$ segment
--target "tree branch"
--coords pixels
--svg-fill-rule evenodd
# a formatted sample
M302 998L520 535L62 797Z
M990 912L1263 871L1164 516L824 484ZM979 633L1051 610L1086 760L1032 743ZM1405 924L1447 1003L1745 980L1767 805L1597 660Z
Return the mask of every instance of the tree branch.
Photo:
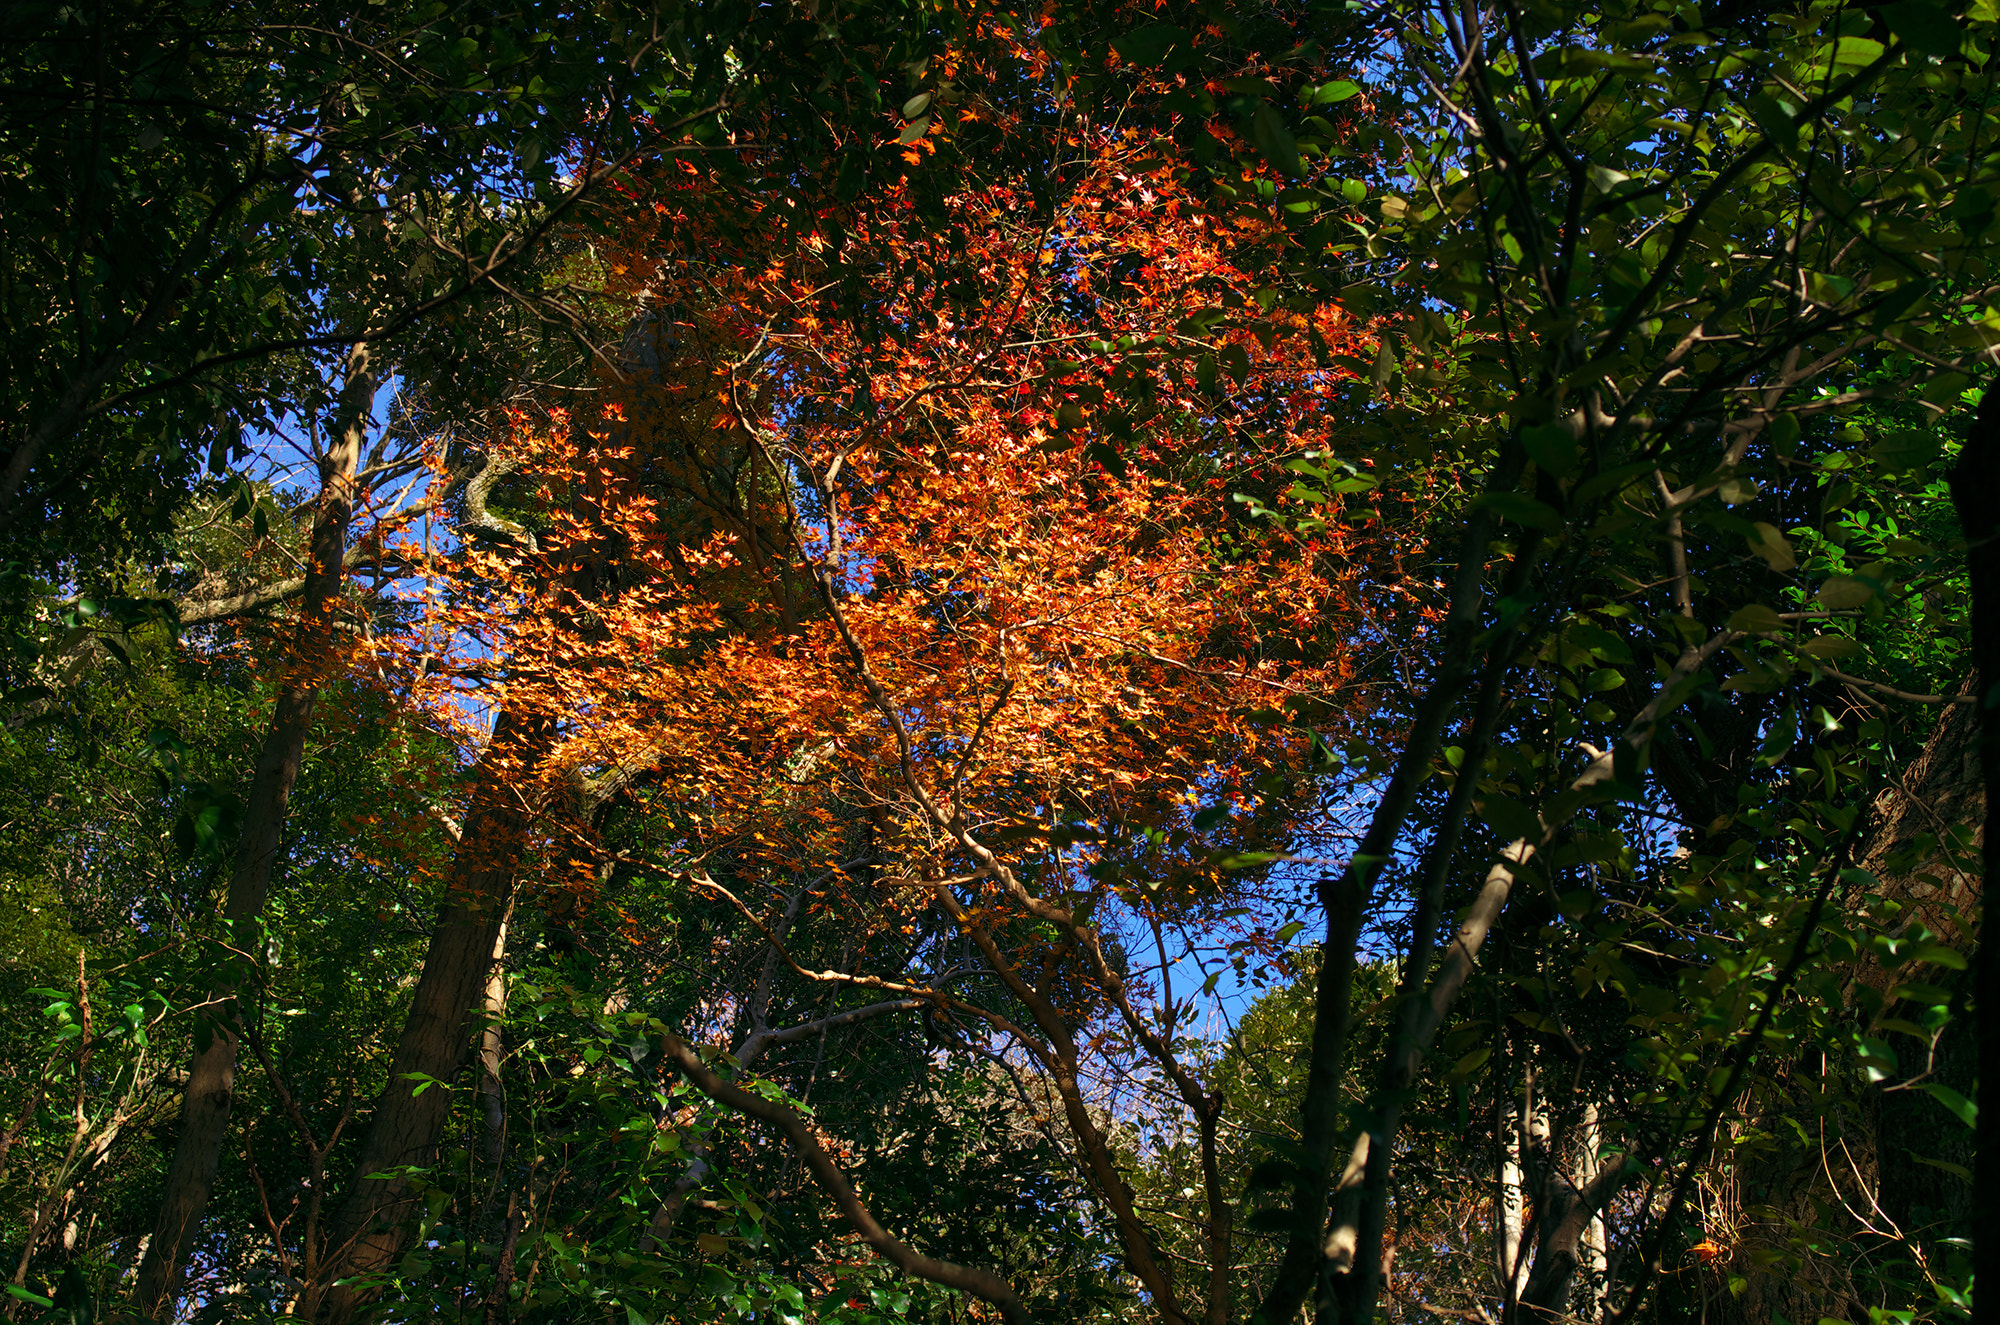
M975 1296L996 1306L1011 1325L1032 1325L1028 1310L1011 1286L990 1271L924 1256L890 1234L864 1205L849 1180L819 1142L803 1118L786 1105L755 1095L723 1079L708 1067L694 1050L672 1032L661 1032L662 1049L701 1092L725 1107L776 1126L864 1241L903 1272Z

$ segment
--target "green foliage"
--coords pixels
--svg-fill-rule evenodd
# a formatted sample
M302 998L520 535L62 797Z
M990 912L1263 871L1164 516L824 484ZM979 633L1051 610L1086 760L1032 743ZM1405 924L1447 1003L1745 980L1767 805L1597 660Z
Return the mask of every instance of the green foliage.
M58 1312L111 1302L153 1217L189 1048L213 1030L202 1006L222 970L248 972L258 1039L289 1091L337 1111L373 1086L371 1062L397 992L380 974L410 961L412 936L395 918L432 903L408 892L409 868L424 856L422 802L454 775L448 750L383 707L380 694L343 686L327 697L325 735L293 800L289 887L258 926L225 927L215 915L229 859L228 821L212 812L237 802L270 696L238 668L176 657L158 626L129 634L129 664L93 650L85 632L57 660L59 684L16 706L0 734L5 872L0 874L2 1033L10 1047L4 1131L10 1138L0 1182L8 1217L0 1232L10 1258L74 1221L89 1233L74 1255L43 1271ZM216 1206L233 1228L258 1228L261 1182L280 1210L300 1171L280 1103L254 1057L238 1081L251 1127L244 1144L255 1167L226 1174ZM210 1244L212 1284L243 1274L267 1282L255 1240L230 1238ZM399 830L369 842L369 823Z
M1497 1148L1501 1101L1526 1088L1554 1127L1543 1162L1566 1167L1587 1105L1603 1142L1670 1175L1613 1220L1634 1257L1667 1256L1661 1312L1695 1311L1700 1295L1675 1260L1704 1237L1732 1258L1714 1276L1749 1319L1815 1317L1856 1298L1896 1312L1957 1314L1964 1293L1949 1239L1969 1207L1964 1190L1890 1234L1839 1181L1808 1199L1772 1129L1797 1104L1788 1081L1825 1055L1810 1117L1860 1138L1877 1103L1923 1097L1920 1063L1963 1037L1964 1004L1923 974L1901 1004L1865 991L1906 952L1962 961L1964 888L1935 902L1955 870L1951 815L1919 835L1900 826L1921 751L1931 778L1970 747L1947 702L1966 677L1964 552L1944 487L1983 357L2000 337L1988 232L2000 169L1989 112L1995 13L1913 5L1878 14L1823 4L1753 14L1641 3L1590 11L1527 2L1478 17L1395 5L1373 12L1395 51L1364 81L1376 122L1350 135L1309 114L1322 96L1305 88L1291 141L1246 134L1274 175L1315 163L1278 212L1298 239L1290 280L1342 284L1353 307L1384 316L1383 348L1369 375L1354 452L1465 492L1423 536L1450 629L1419 665L1429 679L1397 777L1422 783L1405 811L1388 794L1373 821L1385 847L1410 833L1409 860L1385 878L1441 927L1510 839L1539 848L1500 880L1510 889L1453 1026L1427 1045L1429 1091L1485 1092ZM1396 1137L1432 1108L1387 1071L1363 1115ZM1374 1310L1375 1271L1353 1270L1327 1292L1358 1320ZM1362 1203L1389 1201L1408 1230L1410 1189L1372 1176ZM1887 1244L1868 1273L1849 1278L1831 1247ZM1882 1200L1916 1162L1884 1141ZM1412 1136L1397 1168L1441 1173ZM1317 1174L1294 1190L1300 1221L1315 1219ZM1468 1273L1455 1288L1466 1306L1496 1289ZM1597 750L1611 751L1609 781L1580 776ZM1303 1288L1265 1302L1284 1316L1306 1297ZM1627 1259L1630 1293L1657 1286ZM1959 1086L1927 1101L1946 1119Z

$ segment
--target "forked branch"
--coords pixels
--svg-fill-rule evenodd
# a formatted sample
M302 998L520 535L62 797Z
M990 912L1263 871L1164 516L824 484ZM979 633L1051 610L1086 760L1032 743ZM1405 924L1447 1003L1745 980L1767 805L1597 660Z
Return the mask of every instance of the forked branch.
M725 1107L776 1126L864 1241L903 1272L971 1295L995 1305L1011 1325L1031 1325L1027 1309L1012 1287L992 1272L922 1255L889 1233L862 1202L850 1181L816 1138L804 1119L787 1105L754 1094L726 1080L709 1068L692 1048L670 1031L660 1036L664 1052L702 1093Z

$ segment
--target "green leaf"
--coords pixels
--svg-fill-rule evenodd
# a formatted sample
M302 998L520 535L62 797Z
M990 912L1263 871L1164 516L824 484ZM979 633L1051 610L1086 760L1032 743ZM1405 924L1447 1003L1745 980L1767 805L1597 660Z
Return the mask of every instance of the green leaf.
M1112 47L1124 62L1138 66L1157 66L1165 63L1169 52L1186 47L1189 41L1189 34L1185 29L1167 24L1155 24L1124 35L1111 41Z
M1880 13L1894 35L1910 48L1923 54L1940 58L1956 55L1960 48L1962 34L1956 21L1946 6L1923 3L1917 0L1883 6Z
M1927 279L1907 279L1886 293L1870 310L1871 319L1877 328L1891 327L1904 319L1910 312L1932 289ZM1959 203L1967 202L1975 191L1966 189L1959 196ZM1990 218L1992 203L1988 198L1983 207L1978 209ZM1962 225L1976 220L1976 215L1959 218Z
M1621 688L1625 683L1625 677L1615 668L1600 668L1592 672L1585 682L1585 688L1592 693L1602 693Z
M930 125L930 120L928 116L921 116L906 125L899 136L898 142L903 145L910 145L925 135Z
M1519 432L1522 445L1536 465L1548 473L1557 477L1567 476L1575 467L1578 456L1577 442L1567 427L1558 424L1524 426Z
M1925 1092L1942 1104L1969 1128L1976 1128L1978 1105L1951 1088L1940 1083L1928 1082L1923 1085Z
M1753 525L1753 533L1747 537L1751 552L1762 558L1773 571L1788 572L1797 567L1796 555L1787 539L1775 526L1764 522L1758 522Z
M1295 140L1279 114L1269 103L1261 103L1251 118L1251 137L1264 159L1275 168L1292 177L1300 177L1303 173Z
M1371 383L1377 386L1387 385L1392 379L1398 368L1398 362L1387 337L1380 341L1375 361L1371 370Z
M1473 507L1491 510L1502 517L1524 526L1550 533L1558 532L1563 525L1559 513L1547 505L1519 493L1510 492L1484 493L1474 501Z
M1946 1161L1911 1153L1910 1158L1919 1164L1938 1169L1968 1183L1973 1181L1972 1172L1963 1166ZM1967 1304L1960 1302L1962 1306Z
M1265 1206L1254 1210L1245 1218L1242 1225L1247 1232L1267 1236L1282 1234L1292 1230L1296 1217L1288 1206Z
M1587 650L1595 657L1614 663L1632 663L1633 657L1630 648L1624 640L1611 631L1588 621L1574 621L1567 626L1564 633L1567 640Z
M1243 382L1249 371L1249 361L1247 352L1242 345L1232 342L1222 347L1218 355L1221 365L1238 385Z
M1592 162L1587 168L1587 175L1592 184L1601 192L1610 192L1616 185L1624 182L1630 178L1627 174Z
M1799 126L1789 109L1767 93L1758 92L1748 98L1746 108L1754 122L1767 138L1784 148L1795 148L1798 140Z
M1491 1057L1492 1045L1482 1045L1463 1056L1453 1066L1449 1075L1457 1080L1464 1080L1480 1069Z
M1345 80L1336 80L1310 89L1302 100L1305 105L1311 106L1333 104L1349 99L1358 94L1360 90L1358 84Z
M1541 835L1540 822L1533 810L1511 797L1496 794L1482 798L1475 804L1478 815L1503 841L1538 840Z
M1914 963L1930 963L1957 971L1964 971L1969 968L1966 957L1956 950L1940 944L1926 944L1911 954L1910 961Z
M907 121L914 120L923 114L930 104L932 99L932 93L925 92L913 96L904 103L901 109L901 116Z
M1864 580L1850 575L1835 575L1822 584L1814 597L1824 607L1830 610L1845 610L1860 607L1875 597L1876 590Z
M1933 430L1914 428L1896 429L1870 448L1870 457L1883 465L1884 469L1892 473L1912 472L1924 469L1934 462L1942 452L1942 438Z
M1867 66L1880 57L1884 49L1882 43L1863 37L1845 36L1832 43L1830 50L1822 53L1831 56L1831 63L1837 67L1857 68Z

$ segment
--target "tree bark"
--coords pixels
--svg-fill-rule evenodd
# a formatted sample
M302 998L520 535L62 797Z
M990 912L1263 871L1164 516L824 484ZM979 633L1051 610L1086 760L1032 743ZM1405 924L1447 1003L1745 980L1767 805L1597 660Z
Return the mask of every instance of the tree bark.
M340 595L357 492L356 479L378 378L367 345L356 344L346 357L339 426L320 462L321 491L311 528L304 601L290 662L255 769L224 913L229 942L240 951L256 932L281 846L290 793L296 783L333 643L333 614ZM136 1306L148 1318L169 1319L174 1315L189 1249L198 1232L219 1163L232 1109L242 1016L235 976L211 993L213 1035L193 1059L184 1093L179 1136L164 1187L156 1228L138 1275Z
M1508 1098L1500 1107L1500 1153L1496 1195L1498 1230L1495 1246L1495 1281L1503 1322L1513 1316L1528 1277L1531 1250L1526 1220L1528 1180L1527 1169L1533 1158L1537 1119L1534 1070L1531 1065L1525 1071L1521 1096Z
M1587 1222L1580 1237L1580 1269L1584 1276L1585 1303L1577 1314L1590 1321L1599 1320L1607 1300L1609 1257L1606 1225L1601 1212ZM1574 1167L1574 1183L1579 1188L1585 1187L1599 1164L1602 1141L1600 1106L1594 1101L1585 1105L1583 1118L1579 1128L1578 1151Z
M1531 1131L1542 1179L1536 1186L1536 1236L1530 1271L1524 1275L1517 1268L1515 1281L1516 1311L1521 1319L1553 1325L1557 1322L1596 1318L1604 1256L1603 1212L1613 1197L1641 1171L1622 1155L1601 1163L1597 1157L1600 1134L1597 1106L1586 1105L1568 1161L1556 1151L1547 1108L1542 1108ZM1579 1271L1594 1267L1599 1277L1594 1283L1585 1275L1590 1304L1581 1312L1572 1311L1571 1298Z
M1968 546L1968 570L1972 601L1972 654L1980 728L1979 765L1984 789L1982 871L1988 878L2000 862L2000 838L1992 822L1995 782L2000 780L2000 721L1993 703L2000 676L2000 499L2000 389L1990 382L1951 479L1952 496ZM1981 1083L1975 1143L1974 1188L1990 1194L2000 1190L2000 957L1981 939L1974 961L1978 1077ZM1992 1267L2000 1264L2000 1199L1976 1202L1972 1220L1975 1265L1988 1266L1987 1283L1994 1283ZM1984 1325L1999 1315L1991 1304L1994 1294L1990 1288L1976 1296L1972 1311L1973 1325Z
M1711 1325L1771 1325L1774 1320L1867 1319L1867 1291L1844 1257L1801 1251L1806 1241L1865 1242L1868 1264L1905 1259L1913 1250L1942 1261L1942 1238L1963 1235L1973 1216L1972 1185L1928 1160L1971 1168L1973 1137L1930 1095L1917 1089L1872 1090L1831 1109L1817 1067L1810 1058L1778 1077L1755 1122L1765 1138L1732 1154L1743 1210L1717 1272L1743 1281L1742 1290L1715 1297L1709 1311ZM1856 860L1874 875L1882 895L1902 904L1904 925L1920 924L1946 945L1965 949L1972 939L1956 920L1977 898L1976 866L1948 840L1953 830L1980 823L1985 810L1977 768L1978 716L1972 704L1945 704L1923 749L1869 807L1869 832ZM1910 1036L1884 1036L1899 1056L1898 1083L1920 1078L1972 1094L1976 1048L1973 1033L1959 1020L1947 1027L1930 1055ZM1848 989L1864 985L1883 995L1906 976L1864 957L1848 970ZM1914 870L1895 867L1896 856L1927 834L1939 847ZM1777 1119L1820 1120L1807 1140ZM1924 976L1930 982L1951 987L1959 977L1945 970ZM1856 1230L1857 1219L1876 1231Z
M485 1159L496 1174L504 1158L507 1126L506 1106L501 1071L504 1060L504 1043L502 1025L505 1016L508 988L503 963L511 910L509 906L498 924L485 986L479 1058L480 1068L480 1093L485 1130Z
M489 973L500 955L499 936L533 814L518 775L538 769L553 745L553 728L542 719L518 720L501 713L454 859L453 885L432 937L383 1091L362 1144L348 1194L336 1220L318 1284L308 1286L300 1298L298 1315L345 1322L368 1297L366 1287L333 1287L334 1279L380 1273L401 1250L412 1190L405 1178L374 1176L403 1166L428 1164L435 1155L451 1111L451 1081L465 1059L469 1044L468 1019L485 996Z
M1904 928L1921 924L1939 943L1970 954L1974 933L1965 919L1982 896L1977 857L1948 840L1953 830L1979 825L1985 814L1979 764L1980 715L1973 703L1948 704L1920 755L1908 767L1900 785L1880 795L1873 806L1874 833L1861 863L1875 874L1884 893L1903 903ZM1953 1170L1975 1169L1975 1135L1922 1089L1892 1089L1882 1092L1873 1118L1875 1198L1887 1232L1900 1235L1902 1244L1886 1250L1895 1260L1916 1255L1935 1267L1950 1255L1943 1240L1970 1235L1974 1216L1973 1185ZM1907 1034L1883 1036L1898 1057L1898 1081L1942 1085L1970 1099L1977 1094L1978 1039L1961 1012L1926 1046ZM1890 859L1917 838L1934 835L1939 847L1914 871L1893 871ZM1961 1007L1972 983L1964 974L1939 968L1923 978L1952 992ZM1891 973L1871 963L1858 977L1886 995L1907 972ZM1975 676L1958 692L1961 698L1977 697Z

